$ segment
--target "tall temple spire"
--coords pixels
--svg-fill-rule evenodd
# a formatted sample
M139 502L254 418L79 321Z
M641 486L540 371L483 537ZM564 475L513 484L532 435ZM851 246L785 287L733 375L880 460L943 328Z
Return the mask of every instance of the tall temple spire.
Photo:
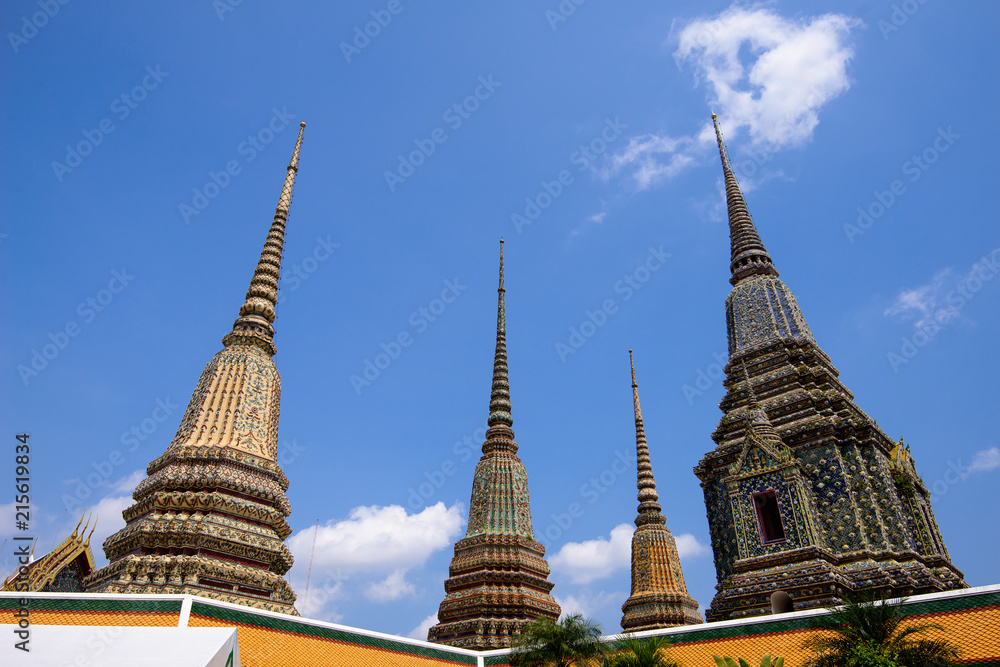
M277 462L278 425L280 409L280 376L274 362L273 326L285 231L305 123L302 122L272 222L242 307L230 333L223 338L223 347L204 368L175 436L164 453L146 467L148 477L140 482L133 493L134 503L122 513L127 525L106 540L103 546L110 564L86 578L85 585L90 592L188 594L199 595L268 610L294 614L295 594L283 577L294 561L284 541L292 532L286 519L291 509L286 495L288 481Z
M302 121L271 226L268 232L261 255L250 283L244 302L239 311L239 317L234 324L232 332L224 337L223 342L227 347L238 341L262 345L272 356L276 351L273 341L274 331L275 310L286 226L305 125Z
M654 524L665 525L666 520L661 513L661 507L658 503L658 495L656 490L644 428L635 373L634 361L631 348L629 352L632 377L632 385L636 432L637 474L638 500L638 515L635 520L636 525Z
M505 300L503 253L503 240L500 239L500 255L496 344L492 385L488 423L488 427L501 426L512 427L511 403L507 361L506 341Z
M723 168L731 239L731 277L730 282L734 285L744 278L753 275L779 275L773 264L772 259L765 248L755 227L744 198L731 167L716 114L712 113L712 118L715 130Z
M479 650L507 647L525 624L538 618L557 619L561 610L550 593L553 584L547 580L549 568L544 558L545 548L535 540L531 517L526 468L517 456L518 446L514 439L506 349L505 304L503 262L503 243L501 239L496 346L487 433L474 477L467 532L464 538L456 543L448 577L444 584L446 595L439 608L438 623L428 630L429 641Z
M687 592L675 539L666 527L666 520L658 503L648 446L645 435L632 352L629 349L636 434L638 514L635 520L636 528L632 540L631 595L623 605L622 629L627 633L675 626L702 623L697 603Z

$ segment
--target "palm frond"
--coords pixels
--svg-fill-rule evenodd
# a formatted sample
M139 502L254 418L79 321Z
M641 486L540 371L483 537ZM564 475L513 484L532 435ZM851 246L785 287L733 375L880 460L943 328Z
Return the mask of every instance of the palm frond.
M875 598L872 594L866 593L848 599L847 604L831 609L828 615L811 619L809 626L820 633L805 640L802 647L813 650L815 655L805 663L807 667L831 667L852 664L863 653L884 657L903 666L950 665L958 656L957 649L947 640L928 640L915 638L931 630L944 630L939 625L931 623L909 623L901 608L904 600L892 601Z

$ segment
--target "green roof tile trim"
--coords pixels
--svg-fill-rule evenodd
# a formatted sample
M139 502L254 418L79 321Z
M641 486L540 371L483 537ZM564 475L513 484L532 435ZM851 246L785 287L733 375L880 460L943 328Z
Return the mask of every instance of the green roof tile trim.
M1000 592L989 593L921 602L907 603L903 608L904 614L908 616L939 613L1000 606Z
M477 657L458 654L446 650L414 645L356 633L313 625L308 623L289 620L233 609L220 607L195 601L192 605L191 617L198 616L231 623L254 626L301 635L412 655L447 661L458 664L478 665Z
M26 597L30 600L29 609L33 610L52 611L122 612L135 613L174 613L179 615L182 607L182 601L178 599L156 600L133 600L125 598L119 599L67 598L34 598L29 593ZM0 602L0 610L13 610L19 608L17 597L1 597Z
M491 667L501 665L509 665L509 655L497 655L499 656L483 657L483 663L484 667Z

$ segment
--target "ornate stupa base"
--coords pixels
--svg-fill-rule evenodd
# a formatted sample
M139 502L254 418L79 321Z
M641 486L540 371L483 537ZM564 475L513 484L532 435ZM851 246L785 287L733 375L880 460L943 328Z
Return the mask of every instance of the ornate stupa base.
M705 615L710 622L772 614L771 595L778 590L790 596L794 611L821 608L843 604L852 593L864 591L877 597L901 597L967 587L960 572L942 558L929 558L913 553L907 554L857 552L840 556L815 547L784 554L778 558L759 559L737 564L738 573L723 582Z
M455 547L455 554L450 567L450 577L445 583L446 596L439 608L439 623L429 630L428 641L477 650L485 650L509 647L512 638L520 633L523 626L539 618L558 619L561 609L550 593L553 584L547 580L549 569L544 560L544 547L533 540L518 536L486 534L460 540Z
M143 594L190 594L275 612L298 615L294 607L296 595L282 577L271 572L196 556L162 555L158 556L130 556L114 562L91 575L85 582L88 592Z
M631 596L622 607L623 617L621 624L624 632L637 632L684 625L694 625L704 623L698 611L697 602L689 596L683 595L650 593Z

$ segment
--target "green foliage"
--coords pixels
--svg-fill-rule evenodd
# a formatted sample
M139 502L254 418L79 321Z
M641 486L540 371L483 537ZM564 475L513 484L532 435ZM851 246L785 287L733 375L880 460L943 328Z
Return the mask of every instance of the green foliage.
M622 650L608 658L604 663L605 667L680 667L677 663L664 655L664 651L671 646L669 639L663 636L650 637L645 639L638 639L626 635L622 635L617 638L616 643Z
M568 667L581 664L580 659L586 660L593 657L602 657L607 651L607 647L599 640L603 633L601 626L577 613L558 622L543 617L523 627L521 634L513 638L510 664L515 666L554 665L561 667Z
M890 650L880 647L876 647L866 644L860 644L852 649L851 653L847 658L846 667L899 667L899 664Z
M738 663L730 657L726 656L722 657L717 656L713 656L716 663L717 667L749 667L749 663L742 658L738 658ZM784 661L784 657L779 657L772 659L769 654L761 658L760 667L783 667Z
M913 483L909 475L902 472L894 471L892 474L893 480L903 494L908 495L913 495L914 491Z
M846 605L832 609L829 615L812 619L810 627L824 632L805 641L803 646L816 652L815 656L806 663L806 667L924 667L928 665L945 666L954 664L958 656L957 648L946 640L929 640L916 638L931 629L943 629L936 624L907 623L901 607L903 601L892 603L885 600L878 600L869 594L849 600Z

